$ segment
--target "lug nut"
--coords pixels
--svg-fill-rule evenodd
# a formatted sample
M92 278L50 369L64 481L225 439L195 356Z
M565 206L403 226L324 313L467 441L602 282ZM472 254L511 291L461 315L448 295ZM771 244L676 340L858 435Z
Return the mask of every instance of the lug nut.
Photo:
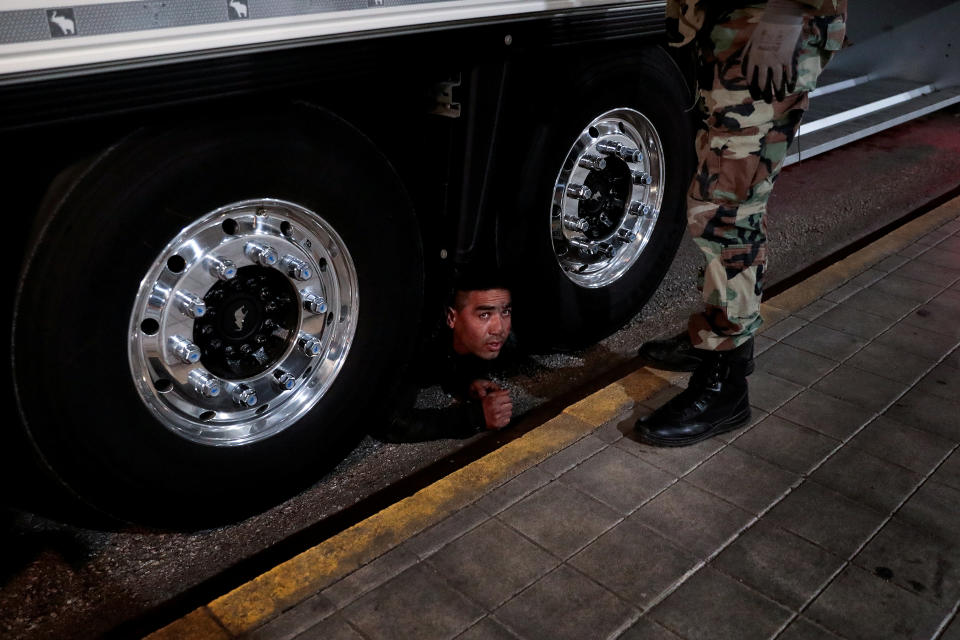
M212 274L219 279L225 281L233 279L237 273L237 266L230 260L219 256L214 258L209 258L207 261Z
M584 185L575 184L567 185L566 191L566 195L571 198L581 200L587 200L591 198L592 192L589 188Z
M175 295L177 302L177 306L182 313L190 318L196 319L202 317L206 314L206 306L204 300L198 296L189 292L177 291Z
M294 388L296 381L296 377L291 374L278 369L274 374L274 384L282 391L288 391Z
M307 263L292 256L287 255L282 259L281 264L288 275L293 278L300 281L309 280L312 276L312 271Z
M190 372L188 377L196 393L205 398L213 398L218 396L222 388L220 381L205 371L199 369Z
M590 256L594 256L597 254L598 250L594 243L584 241L576 239L568 240L570 245L581 252Z
M271 267L276 265L279 259L276 250L269 246L252 242L248 242L244 248L244 253L253 261L263 266Z
M617 152L617 154L620 158L629 163L634 163L642 161L642 153L638 149L621 145Z
M195 344L180 336L172 336L169 340L169 344L170 348L179 359L186 364L195 364L200 360L201 354L201 350Z
M579 218L571 216L565 216L563 222L564 227L570 230L577 231L584 231L589 228L589 221L584 218Z
M328 306L324 297L306 292L301 292L304 309L315 314L319 314L326 313Z
M581 157L578 163L580 167L590 170L604 170L606 167L606 159L600 156L592 155L586 155Z
M626 146L619 142L605 141L597 142L596 148L602 153L609 155L616 155L627 162L638 162L642 160L642 153L636 148Z
M299 339L298 343L302 352L309 357L315 357L320 354L322 346L320 340L308 334L302 334Z
M632 171L631 174L634 184L643 185L651 185L653 181L652 175L641 171Z
M596 144L597 150L604 154L610 155L611 154L617 154L618 150L622 145L619 143L603 140Z
M636 238L636 233L629 229L619 229L617 233L618 239L625 243L633 242Z
M598 254L602 257L608 259L612 259L615 255L615 251L613 247L609 244L605 243L601 243L598 249Z
M639 201L632 201L629 206L628 213L640 217L651 217L653 211L651 207Z
M233 401L238 405L242 407L252 407L256 405L258 401L255 390L244 384L239 384L234 390L232 396Z

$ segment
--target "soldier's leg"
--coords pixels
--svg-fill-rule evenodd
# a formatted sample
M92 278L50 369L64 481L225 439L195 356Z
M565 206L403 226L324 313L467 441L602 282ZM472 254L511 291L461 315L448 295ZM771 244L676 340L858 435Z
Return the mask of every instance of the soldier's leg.
M704 310L690 318L689 335L695 348L723 351L733 349L747 342L763 324L759 312L763 275L767 259L765 212L772 188L808 104L807 92L815 87L819 75L832 55L829 28L814 18L805 19L798 55L797 85L793 93L770 103L752 98L741 68L742 51L763 8L752 7L727 13L726 20L713 28L711 40L701 50L701 65L709 74L701 92L705 115L704 126L697 139L698 170L688 193L688 224L692 236L707 260L701 284Z
M765 214L768 201L789 145L794 136L807 103L806 94L799 94L771 104L753 101L747 92L725 90L708 98L712 107L707 129L698 136L699 168L688 195L688 224L691 234L706 259L701 284L704 309L690 318L689 331L693 346L702 349L724 351L733 349L747 342L762 324L759 312L763 275L767 259Z
M709 112L706 129L698 134L697 149L700 162L688 195L688 224L695 241L707 259L701 284L705 310L690 317L689 330L692 345L703 354L686 390L638 424L641 440L660 446L685 446L736 428L751 418L746 377L752 371L753 347L752 336L761 322L759 315L760 284L766 260L766 238L763 213L786 149L780 150L784 123L775 117L773 104L754 103L746 92L732 90L728 82L721 90L705 96Z
M698 168L688 194L688 227L706 259L702 287L705 310L691 317L689 331L692 343L702 355L686 390L637 425L642 440L660 446L685 446L741 426L750 416L746 377L752 369L753 335L762 323L759 313L763 271L766 264L766 233L764 216L769 196L807 104L806 88L774 103L753 100L740 68L739 52L749 37L751 21L762 8L753 7L732 12L734 28L724 24L714 30L713 48L706 55L714 80L700 92L705 110L705 125L697 138Z

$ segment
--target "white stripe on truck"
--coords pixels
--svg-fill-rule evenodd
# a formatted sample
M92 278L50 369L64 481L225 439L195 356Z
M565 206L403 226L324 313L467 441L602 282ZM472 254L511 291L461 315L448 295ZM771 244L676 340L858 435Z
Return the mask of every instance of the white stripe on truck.
M69 70L107 63L138 63L161 57L207 57L252 48L297 46L313 40L340 36L359 37L383 31L438 27L463 22L486 22L510 16L596 7L661 5L665 3L616 0L193 0L141 0L134 2L99 2L79 1L53 8L48 4L20 0L4 2L0 17L0 78L53 70Z

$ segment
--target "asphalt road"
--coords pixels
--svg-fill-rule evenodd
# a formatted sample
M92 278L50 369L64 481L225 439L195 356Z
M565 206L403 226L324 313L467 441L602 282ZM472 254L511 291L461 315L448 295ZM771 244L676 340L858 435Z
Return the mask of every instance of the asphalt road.
M76 528L15 510L0 511L0 636L15 638L94 638L206 582L206 590L227 586L242 573L229 573L213 586L209 581L244 560L291 538L275 555L289 554L324 529L304 535L319 522L339 526L350 519L334 515L359 503L371 509L369 497L406 479L469 443L445 440L418 444L384 444L368 438L340 465L310 489L275 508L232 526L186 534L128 528L116 532ZM776 283L960 185L960 108L944 111L787 169L779 180L770 208L769 235L771 258L768 283ZM574 397L599 377L630 360L637 346L650 337L678 332L688 313L698 305L693 281L700 259L687 239L655 297L627 327L592 347L575 353L538 355L525 359L503 382L513 391L518 411L527 412L560 396ZM528 423L538 417L528 413Z

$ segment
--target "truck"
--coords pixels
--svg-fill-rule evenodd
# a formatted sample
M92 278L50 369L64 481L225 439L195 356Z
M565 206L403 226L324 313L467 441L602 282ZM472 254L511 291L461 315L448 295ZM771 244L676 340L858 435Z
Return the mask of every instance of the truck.
M5 279L9 368L4 468L14 503L65 518L108 518L165 527L211 526L265 509L317 479L387 416L452 269L458 265L495 264L516 276L517 331L541 346L563 349L590 344L628 322L652 295L670 264L685 228L685 195L691 168L695 93L684 58L664 46L664 2L637 0L76 0L68 6L13 0L0 9L0 133L6 154L10 268ZM837 58L787 161L791 163L957 101L955 65L944 61L960 3L885 3L862 22L862 42ZM892 65L890 42L916 42L926 63Z

